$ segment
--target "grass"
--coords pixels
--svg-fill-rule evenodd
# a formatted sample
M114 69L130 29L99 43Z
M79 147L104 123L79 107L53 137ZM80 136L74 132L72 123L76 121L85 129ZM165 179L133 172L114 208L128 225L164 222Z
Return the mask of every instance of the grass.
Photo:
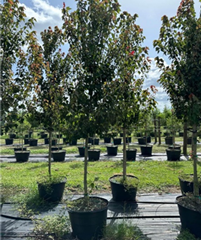
M185 173L191 174L193 170L192 162L190 161L173 162L163 161L139 161L135 162L131 162L127 163L127 172L132 174L139 178L138 192L169 192L173 190L179 192L179 186L178 175ZM47 175L48 169L47 163L35 163L27 162L25 163L0 163L1 185L2 194L8 196L14 196L20 194L25 194L31 190L29 189L37 189L37 181L39 177ZM90 187L95 184L94 193L110 192L109 178L116 173L122 173L122 161L100 161L96 162L88 162L88 181ZM83 162L77 161L71 162L52 162L52 175L62 175L67 178L66 189L67 194L78 193L83 193ZM199 173L201 169L199 165L198 169Z

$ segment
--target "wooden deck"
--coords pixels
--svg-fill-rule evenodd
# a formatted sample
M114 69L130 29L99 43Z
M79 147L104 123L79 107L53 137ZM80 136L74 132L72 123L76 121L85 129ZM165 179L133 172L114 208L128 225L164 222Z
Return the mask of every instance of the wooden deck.
M145 239L162 240L175 240L180 231L180 222L177 205L176 206L175 200L176 196L180 195L180 193L176 194L169 194L159 195L154 193L152 194L140 195L137 197L138 201L137 203L117 203L112 200L112 196L110 194L98 195L109 200L109 204L107 218L107 224L112 224L116 222L127 221L131 222L134 225L138 226L143 233L147 238ZM11 240L26 239L28 235L34 238L31 232L33 228L33 224L31 220L27 219L23 219L19 218L19 213L15 210L13 204L4 204L2 209L1 220L1 233L2 239ZM58 204L56 207L48 211L41 212L38 216L42 217L46 215L54 215L59 214L60 210L66 205L62 204ZM74 196L71 198L76 198L80 196Z

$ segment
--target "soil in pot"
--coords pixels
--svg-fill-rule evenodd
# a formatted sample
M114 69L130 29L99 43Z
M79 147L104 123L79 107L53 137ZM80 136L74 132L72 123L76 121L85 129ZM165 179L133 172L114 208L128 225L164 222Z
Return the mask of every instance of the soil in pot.
M168 149L176 149L180 150L181 148L181 146L177 144L173 145L168 146Z
M181 150L179 149L166 149L167 156L167 160L170 161L179 161L180 160Z
M90 239L96 240L100 239L103 237L103 233L105 229L107 217L108 201L105 199L98 197L89 197L87 203L83 205L84 201L84 198L80 198L72 202L73 206L72 205L68 206L68 210L72 229L72 233L73 237L77 237L80 240L92 240ZM85 205L90 206L87 208L85 208Z
M107 146L107 155L110 156L116 156L117 154L118 148L119 147L114 145L112 146Z
M99 160L100 156L100 149L94 149L92 150L88 150L88 161L95 161Z
M27 162L29 158L30 152L31 151L15 151L15 157L17 162Z
M141 155L144 156L151 156L152 154L152 146L151 145L147 146L149 145L145 146L140 146L141 150Z
M113 139L114 145L121 145L121 140L123 139L119 138L115 138Z
M193 174L185 174L179 177L179 178L181 193L184 195L189 192L192 193L193 193L194 187L193 178ZM199 179L199 193L201 196L201 179Z
M182 229L188 229L190 233L191 233L196 236L194 237L201 238L201 204L196 203L193 198L193 195L192 197L188 196L178 196L176 199L178 206L180 218Z
M40 198L44 199L45 201L52 202L57 202L62 200L63 194L65 187L66 181L67 181L65 177L64 179L58 182L47 182L41 183L43 182L38 183L38 189Z
M136 157L137 149L127 149L126 152L126 157L127 161L135 161L136 159Z
M55 151L52 151L52 156L54 161L57 162L61 162L65 161L66 150L59 150Z
M114 175L109 179L111 187L113 199L115 201L131 201L136 202L137 187L139 182L138 178L132 175L127 175L127 181L125 184L123 181L123 176L121 175Z
M10 139L5 139L5 144L8 145L12 145L13 143L13 138L8 138Z
M84 157L85 155L85 147L81 146L83 147L78 147L79 155L80 157ZM88 146L88 151L90 148L90 146Z

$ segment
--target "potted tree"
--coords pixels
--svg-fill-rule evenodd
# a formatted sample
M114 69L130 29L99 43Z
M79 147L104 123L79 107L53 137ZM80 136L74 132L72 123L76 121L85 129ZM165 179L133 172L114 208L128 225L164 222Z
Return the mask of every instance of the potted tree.
M135 197L137 192L138 178L137 178L131 174L127 174L126 169L126 137L130 127L138 122L140 109L148 100L153 104L154 100L150 97L149 100L149 93L147 89L145 90L142 89L144 77L149 68L149 60L146 56L148 52L148 47L142 47L142 45L144 38L142 29L135 23L137 16L136 14L133 16L126 12L122 12L116 20L116 25L117 27L115 33L116 38L113 47L115 58L114 60L116 73L116 79L108 86L111 90L113 105L112 114L111 118L116 119L115 125L122 129L123 135L123 174L117 175L116 174L109 179L111 186L112 194L114 201L136 201ZM141 78L136 77L136 72L140 72Z
M158 52L161 51L168 56L171 61L171 65L165 67L164 60L158 57L156 59L158 65L163 71L159 81L168 92L172 103L176 112L179 114L182 112L187 115L188 122L192 127L192 149L193 171L193 183L194 187L192 195L185 196L185 195L177 197L177 202L179 210L182 228L186 228L197 237L201 238L201 232L200 225L201 225L200 200L197 167L198 158L197 155L197 127L200 121L201 91L200 79L201 73L200 67L201 55L201 17L197 18L194 9L194 2L190 0L182 0L177 11L177 15L169 19L166 15L162 17L163 23L160 32L160 38L154 41L155 48Z
M24 68L27 67L29 71L29 78L26 85L27 89L31 92L34 88L34 93L30 94L30 98L27 101L27 106L28 110L36 121L41 122L49 135L49 143L48 166L48 174L42 177L38 181L38 185L39 195L46 200L51 201L60 201L63 195L66 179L62 174L52 174L51 167L51 159L52 135L54 130L58 123L57 119L61 119L61 113L63 108L63 104L67 104L65 100L68 97L64 95L65 87L63 83L67 73L68 65L68 58L65 58L65 55L60 48L63 43L62 36L63 38L62 31L56 25L53 31L50 27L42 32L41 31L42 46L38 43L36 37L33 37L28 47L27 55L23 63Z
M105 126L109 120L109 110L111 106L110 100L107 96L109 91L107 87L107 83L112 81L115 73L112 65L113 61L113 56L111 51L111 46L114 42L111 33L115 27L115 18L120 10L119 5L116 1L112 0L105 2L99 1L87 0L85 1L78 1L76 11L70 13L69 8L65 8L65 3L63 10L63 27L65 30L66 38L69 44L72 63L73 74L72 79L72 91L69 93L70 97L71 115L75 117L76 123L80 130L81 135L85 140L84 176L84 197L73 201L68 205L68 209L73 233L73 236L79 238L80 240L97 239L102 237L104 228L106 224L108 201L102 198L94 197L89 196L87 184L88 147L88 138L95 134L99 134L108 128Z
M27 128L28 127L25 123L25 115L26 113L22 111L21 113L18 113L18 134L19 142L21 142L21 147L14 148L15 157L17 162L27 162L29 158L30 152L25 146L24 148L23 136L24 132ZM25 105L21 105L21 107L23 106Z
M151 143L151 139L150 134L148 137L148 120L150 116L151 110L152 110L154 105L151 105L155 103L154 102L147 101L141 111L141 116L140 116L142 124L144 127L145 136L141 139L143 139L142 143L143 142L140 147L141 151L141 155L144 156L151 156L152 154L152 149L153 145L149 144ZM155 92L157 91L153 85L151 88L151 89L154 93ZM138 140L139 142L139 137ZM151 100L153 101L153 99Z
M27 44L32 34L30 32L34 24L34 18L28 19L26 17L25 11L23 6L19 5L19 1L13 1L5 0L1 6L1 13L0 17L1 27L1 37L0 58L1 72L0 70L1 88L1 121L5 123L4 130L7 130L11 128L10 121L15 116L17 112L17 107L22 100L28 95L23 91L23 87L20 81L21 77L18 73L18 69L16 69L16 74L15 78L12 70L14 63L16 67L16 65L19 60L19 57L21 53L21 48ZM6 143L11 144L13 143L13 138L9 138L9 140L6 140ZM13 29L15 29L15 34L13 34ZM7 44L11 42L13 44ZM12 118L9 120L10 116Z
M180 160L181 149L180 145L179 145L175 143L175 139L176 129L178 129L178 121L175 115L175 112L173 108L172 109L172 113L171 120L169 122L172 136L171 139L171 144L169 144L168 148L166 150L167 156L167 160L170 161L175 161ZM167 122L168 124L168 121Z

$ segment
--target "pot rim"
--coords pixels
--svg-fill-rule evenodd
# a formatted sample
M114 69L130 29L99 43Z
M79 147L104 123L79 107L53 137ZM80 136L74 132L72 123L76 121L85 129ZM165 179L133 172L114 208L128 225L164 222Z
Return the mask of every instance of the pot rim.
M83 211L75 210L68 208L67 209L69 213L77 213L82 214L95 213L105 211L107 208L108 210L109 201L106 199L101 197L95 196L89 196L89 198L95 198L100 199L107 203L108 204L104 207L100 209L91 211L87 210L89 211ZM80 197L76 199L72 200L72 202L77 200L85 198L83 197L85 196L81 197Z

